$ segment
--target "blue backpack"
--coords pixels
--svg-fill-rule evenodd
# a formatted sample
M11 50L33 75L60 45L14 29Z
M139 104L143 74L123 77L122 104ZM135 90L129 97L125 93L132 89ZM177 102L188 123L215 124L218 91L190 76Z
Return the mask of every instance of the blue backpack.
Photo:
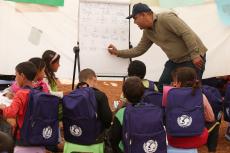
M230 122L230 84L228 83L226 88L224 100L224 110L223 108L224 112L224 120L228 122Z
M161 153L167 153L166 140L166 134L163 125L163 112L161 108L155 105L146 103L140 103L134 106L130 105L126 107L124 115L123 134L123 140L125 148L125 152L128 153L144 153L148 152Z
M168 91L166 109L165 108L166 114L166 130L169 135L174 136L196 136L202 134L203 131L205 127L204 111L203 102L203 96L200 88L195 90L195 95L192 95L192 88L173 88Z
M27 145L31 146L32 145L44 146L49 145L54 145L58 144L58 108L59 98L55 96L48 93L42 92L41 90L29 88L30 90L27 108L25 115L24 121L21 129L20 130L20 139L18 140L18 144L27 146Z
M218 89L214 87L206 85L203 85L202 87L202 91L207 98L211 106L215 116L216 121L220 121L222 116L223 105L222 101L222 97Z
M153 81L149 81L149 88L145 88L144 94L142 99L141 102L150 103L156 105L160 107L162 106L162 98L163 94L158 92L155 92L154 89L154 83Z
M88 87L81 87L73 91L68 95L64 96L63 101L63 119L64 137L66 141L77 144L88 145L93 144L97 141L96 140L102 131L102 124L98 117L97 113L98 107L96 99L94 90L92 88Z

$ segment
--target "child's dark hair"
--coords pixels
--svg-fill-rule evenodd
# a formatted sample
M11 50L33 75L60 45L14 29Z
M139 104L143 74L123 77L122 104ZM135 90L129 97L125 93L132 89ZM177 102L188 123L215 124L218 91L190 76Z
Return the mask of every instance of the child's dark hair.
M20 75L22 72L29 81L33 81L36 75L37 71L36 67L32 62L26 61L28 62L23 62L18 64L15 69Z
M44 60L38 57L35 57L28 60L31 62L36 66L37 70L41 71L45 66L45 64Z
M173 75L173 80L181 83L181 87L191 87L193 88L192 95L196 94L195 93L195 89L200 88L200 82L197 78L197 73L195 69L190 67L181 67L177 68L174 72L173 70L172 77Z
M142 79L144 79L146 72L146 68L145 64L141 61L137 60L132 61L129 65L128 70L128 76L136 76Z
M122 89L125 99L126 97L128 101L134 104L139 103L144 93L144 87L140 78L135 76L133 76L128 78L127 78L123 85Z
M84 70L80 71L79 76L79 82L85 82L89 79L90 79L94 77L96 77L96 75L94 71L92 69L86 68L87 69L82 69Z
M55 52L51 50L47 50L43 53L42 58L44 61L46 65L45 72L47 78L50 85L51 85L53 82L55 86L56 85L56 81L55 81L56 79L55 74L52 69L51 66L51 64L56 63L58 60L59 62L60 56L60 55Z

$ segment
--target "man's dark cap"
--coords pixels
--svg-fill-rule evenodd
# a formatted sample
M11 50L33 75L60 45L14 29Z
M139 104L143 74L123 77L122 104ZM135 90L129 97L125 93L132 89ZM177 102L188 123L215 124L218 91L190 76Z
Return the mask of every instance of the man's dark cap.
M132 18L137 14L143 12L148 12L152 11L146 4L140 3L138 3L134 5L132 10L132 14L129 16L125 18L128 19Z

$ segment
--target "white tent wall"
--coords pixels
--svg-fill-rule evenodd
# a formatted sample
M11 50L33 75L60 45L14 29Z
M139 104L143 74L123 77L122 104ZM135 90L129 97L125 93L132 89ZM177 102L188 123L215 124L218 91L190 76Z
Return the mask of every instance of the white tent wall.
M0 74L14 74L15 65L32 57L40 57L45 50L49 49L53 50L57 52L61 55L60 68L57 74L60 78L72 79L74 57L73 48L77 43L77 29L78 5L78 1L74 0L69 0L65 2L65 7L61 7L56 10L52 11L52 7L47 9L47 6L43 11L43 7L36 5L24 4L18 10L16 3L5 1L0 1L0 43L0 57L1 61L0 70ZM33 45L28 39L32 26L42 31L39 45ZM21 10L25 10L29 7L31 9L21 13Z
M46 49L50 49L58 52L61 56L60 67L57 76L63 79L72 79L74 60L74 54L72 48L76 45L78 32L77 33L78 17L78 0L65 0L65 7L60 7L55 11L50 11L41 7L38 8L37 5L32 5L24 4L25 7L31 7L31 11L16 11L17 6L16 3L7 1L0 0L0 59L1 63L0 68L0 74L14 74L14 68L17 63L27 60L32 57L41 56ZM204 43L208 47L206 70L203 77L220 76L230 74L230 64L228 61L230 54L228 53L230 41L230 27L224 26L218 17L215 3L213 2L200 5L177 8L173 10L199 35ZM154 80L158 80L164 67L164 64L167 58L160 48L154 45L145 54L137 58L146 63L147 67L147 78ZM131 42L134 47L141 38L142 32L137 26L133 24L133 20L131 20ZM32 26L42 31L39 45L33 45L28 39ZM152 7L153 11L157 13L165 10L158 7ZM128 0L119 0L123 2ZM32 11L34 10L40 10L38 11Z

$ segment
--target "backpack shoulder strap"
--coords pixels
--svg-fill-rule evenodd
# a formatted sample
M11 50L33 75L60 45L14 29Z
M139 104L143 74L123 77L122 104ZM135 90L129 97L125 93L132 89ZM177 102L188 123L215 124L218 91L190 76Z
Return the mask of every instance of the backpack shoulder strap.
M97 113L97 103L95 95L95 91L90 87L88 87L89 89L90 95L93 95L93 97L89 97L92 99L90 99L90 103L96 113ZM94 101L95 101L95 103L91 103Z
M40 91L42 91L43 87L42 86L34 87L28 86L24 86L23 89L29 89L31 91L35 90Z
M28 89L32 90L34 88L30 86L24 86L23 89Z

